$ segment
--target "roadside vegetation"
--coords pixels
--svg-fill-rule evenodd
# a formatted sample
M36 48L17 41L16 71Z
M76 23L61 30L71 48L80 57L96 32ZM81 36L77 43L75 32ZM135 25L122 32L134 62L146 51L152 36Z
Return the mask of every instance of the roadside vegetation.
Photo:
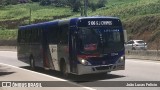
M13 29L14 30L8 29L10 30L0 30L0 40L15 40L17 37L17 30Z
M150 49L154 49L156 47L155 44L160 41L158 38L160 37L160 0L87 0L89 1L88 16L98 16L96 15L103 16L114 16L118 17L122 20L124 28L125 29L127 30L128 34L128 39L142 39L146 41L144 42L147 42ZM84 14L82 11L83 11L84 7L83 8L84 3L82 1L84 0L25 0L28 2L26 3L20 3L4 5L0 5L0 38L3 39L9 40L10 39L16 39L16 31L18 27L18 26L23 25L29 24L29 22L34 23L42 22L47 21L58 19L67 18L78 17ZM31 11L31 20L30 17L30 9ZM46 1L48 2L50 3L46 3Z

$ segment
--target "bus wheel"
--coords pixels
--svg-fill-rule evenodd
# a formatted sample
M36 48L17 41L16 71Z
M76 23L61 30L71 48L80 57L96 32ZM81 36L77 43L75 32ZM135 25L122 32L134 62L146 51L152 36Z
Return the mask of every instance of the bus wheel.
M30 68L33 70L35 70L35 62L33 58L34 57L30 57Z
M65 62L63 62L62 67L62 73L64 78L68 78L69 74L68 75L67 67Z

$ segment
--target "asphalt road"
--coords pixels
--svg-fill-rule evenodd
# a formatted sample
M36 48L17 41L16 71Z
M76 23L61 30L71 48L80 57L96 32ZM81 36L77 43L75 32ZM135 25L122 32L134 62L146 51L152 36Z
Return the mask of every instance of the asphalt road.
M59 78L63 80L66 80L72 83L79 84L77 85L82 85L85 87L90 87L89 89L105 90L109 89L107 90L160 90L160 87L105 87L105 84L104 87L100 87L98 86L100 83L107 84L108 81L159 81L160 83L160 71L159 73L160 66L160 62L156 61L141 60L133 59L126 59L126 69L121 71L114 71L106 75L99 74L89 75L77 76L71 75L71 77L67 79L62 77L61 73L49 70L45 70L41 68L37 68L36 71L27 72L30 71L28 64L26 64L17 60L17 54L16 52L4 51L0 51L0 63L8 64L14 66L19 67L26 70L19 70L11 68L8 68L10 69L14 69L10 73L10 74L14 73L13 71L19 71L22 73L26 73L26 76L21 76L21 74L14 75L9 78L9 80L13 80L34 81L52 81L56 80L52 78L58 78ZM3 67L3 65L0 65L0 70L4 69L9 69L7 68L8 67ZM6 78L0 75L0 81L7 80L2 78ZM39 73L39 76L36 76L32 73L34 72ZM44 75L40 75L41 74L43 74ZM59 86L58 90L60 88ZM27 70L29 71L24 71ZM60 79L56 79L58 80ZM48 76L45 76L46 75Z

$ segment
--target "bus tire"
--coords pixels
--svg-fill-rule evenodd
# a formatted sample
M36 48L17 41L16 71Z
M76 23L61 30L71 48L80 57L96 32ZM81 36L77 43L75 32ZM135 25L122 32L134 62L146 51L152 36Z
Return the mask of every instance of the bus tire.
M30 57L30 66L31 70L35 70L35 62L33 57Z

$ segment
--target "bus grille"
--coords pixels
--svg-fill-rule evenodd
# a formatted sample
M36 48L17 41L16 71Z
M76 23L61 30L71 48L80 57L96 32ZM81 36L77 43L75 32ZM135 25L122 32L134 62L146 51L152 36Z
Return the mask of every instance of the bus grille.
M98 70L107 70L111 68L113 66L111 65L109 66L105 66L95 67L97 71Z

